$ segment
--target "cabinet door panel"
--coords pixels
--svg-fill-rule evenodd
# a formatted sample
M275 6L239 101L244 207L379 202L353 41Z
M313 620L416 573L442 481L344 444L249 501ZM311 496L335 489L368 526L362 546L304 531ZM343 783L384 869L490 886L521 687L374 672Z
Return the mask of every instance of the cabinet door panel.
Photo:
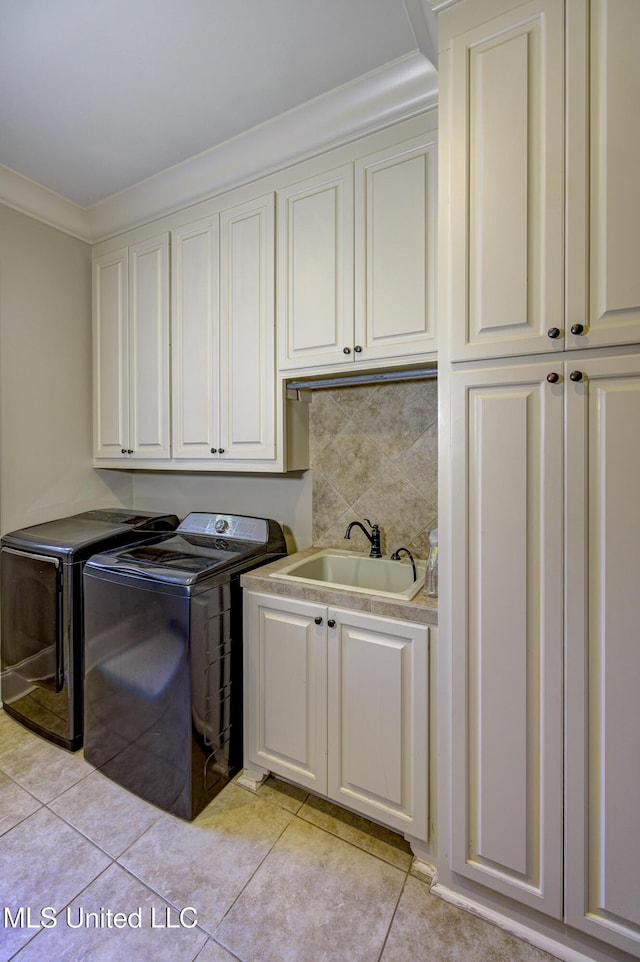
M245 729L246 749L249 761L321 793L326 793L326 610L323 606L264 596L248 594L245 655ZM315 617L321 618L321 625L315 623Z
M129 248L130 318L129 331L130 369L130 445L136 459L156 459L170 457L169 417L170 413L169 387L170 383L169 360L169 236L165 234Z
M568 539L568 570L572 573L567 598L567 922L636 955L640 951L640 834L637 829L640 794L640 754L636 743L640 724L638 681L640 677L640 595L637 588L640 565L640 500L637 493L640 474L640 356L584 361L585 381L566 385L570 432L567 437L568 493L574 516Z
M221 418L220 446L224 449L224 459L271 459L275 457L275 404L274 197L270 194L250 203L223 212L220 216L221 238L221 326L220 349Z
M337 627L329 630L328 792L333 799L411 835L426 840L428 814L427 789L428 755L427 730L428 708L428 629L417 625L340 610L331 610L329 615L337 621Z
M640 342L640 272L638 268L638 237L637 226L640 221L640 188L638 180L640 165L640 127L635 121L640 100L640 67L637 51L637 38L640 33L640 4L635 0L593 0L591 7L591 298L587 335L573 339L577 347Z
M564 44L564 0L534 0L483 24L483 3L474 8L479 24L452 38L452 182L451 186L452 272L456 279L452 287L452 360L553 350L558 345L546 335L549 327L563 328L564 304L563 271L563 205L564 127L563 104Z
M560 918L562 905L562 385L545 381L549 366L541 364L453 375L455 485L452 508L456 521L452 551L452 566L461 576L454 586L452 636L454 718L453 729L453 869L461 874Z
M94 458L122 458L122 450L129 448L129 362L128 339L128 249L124 248L94 260L92 292L93 302L93 420Z
M355 343L361 350L357 355L358 360L400 356L435 350L435 253L437 136L434 130L419 144L406 144L365 158L355 164L356 281L355 290Z
M219 381L217 371L219 352L219 226L217 216L208 221L176 230L172 233L172 305L172 336L173 458L211 458L211 447L219 444Z
M282 190L278 192L279 279L279 368L283 370L320 365L350 363L354 356L342 353L345 347L353 348L353 167L349 164L323 175Z

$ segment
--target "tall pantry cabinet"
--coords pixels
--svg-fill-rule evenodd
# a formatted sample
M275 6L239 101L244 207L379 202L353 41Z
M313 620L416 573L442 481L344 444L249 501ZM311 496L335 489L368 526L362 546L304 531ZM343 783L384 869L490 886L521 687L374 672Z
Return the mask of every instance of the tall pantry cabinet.
M640 27L640 2L632 0L432 0L440 19L440 310L448 336L441 353L440 379L450 398L445 433L451 444L450 487L442 522L446 611L441 619L451 633L450 692L451 767L449 789L448 883L507 914L520 904L541 914L519 913L556 936L584 945L583 934L593 936L600 957L640 956L640 756L635 739L640 726L640 593L637 586L640 567L640 283L638 229L640 222L640 62L636 50Z

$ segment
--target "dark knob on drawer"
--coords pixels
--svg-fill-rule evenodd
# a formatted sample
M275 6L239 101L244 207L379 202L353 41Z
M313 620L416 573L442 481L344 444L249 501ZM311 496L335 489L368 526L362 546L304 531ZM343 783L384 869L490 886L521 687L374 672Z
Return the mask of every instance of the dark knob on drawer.
M127 454L127 449L123 448L121 450L122 455Z
M333 628L336 626L336 621L333 619L328 619L327 623L328 627Z
M556 339L560 337L560 329L557 327L550 327L547 332L547 336L552 339Z
M323 618L320 616L316 616L314 619L315 624L318 625L322 625L323 623Z
M345 347L343 348L343 352L345 355L349 355L351 352L351 348L349 347Z
M214 454L216 454L218 449L213 447L211 449L211 453Z
M585 331L584 325L580 323L574 323L570 329L572 334L577 335L583 335Z
M558 373L556 372L550 372L547 376L546 380L550 383L556 383L559 381L560 377Z
M356 353L360 353L362 352L362 348L360 345L356 345L354 349L354 350Z
M219 452L220 454L224 454L225 453L225 449L221 448L219 448Z
M579 371L580 370L575 370L570 373L569 378L574 382L579 382L583 380L584 376L583 372Z

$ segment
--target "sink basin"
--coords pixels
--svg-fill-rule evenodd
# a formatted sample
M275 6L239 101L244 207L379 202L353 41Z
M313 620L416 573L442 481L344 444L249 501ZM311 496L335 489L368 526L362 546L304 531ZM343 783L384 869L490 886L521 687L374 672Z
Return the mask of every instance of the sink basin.
M284 567L270 577L279 580L306 583L329 588L335 588L401 600L411 600L418 592L424 583L425 563L416 562L417 578L414 582L411 564L407 561L393 561L388 558L373 558L353 552L328 549Z

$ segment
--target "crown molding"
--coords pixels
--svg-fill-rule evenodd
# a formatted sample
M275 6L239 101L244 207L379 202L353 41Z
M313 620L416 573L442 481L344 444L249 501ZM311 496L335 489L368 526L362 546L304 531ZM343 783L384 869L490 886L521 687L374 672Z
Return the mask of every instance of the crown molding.
M89 211L51 190L5 166L0 165L0 202L40 221L91 244Z
M436 67L417 51L375 70L118 193L88 208L84 208L8 169L0 167L0 201L65 232L92 243L102 241L292 165L421 113L437 105L438 78Z

